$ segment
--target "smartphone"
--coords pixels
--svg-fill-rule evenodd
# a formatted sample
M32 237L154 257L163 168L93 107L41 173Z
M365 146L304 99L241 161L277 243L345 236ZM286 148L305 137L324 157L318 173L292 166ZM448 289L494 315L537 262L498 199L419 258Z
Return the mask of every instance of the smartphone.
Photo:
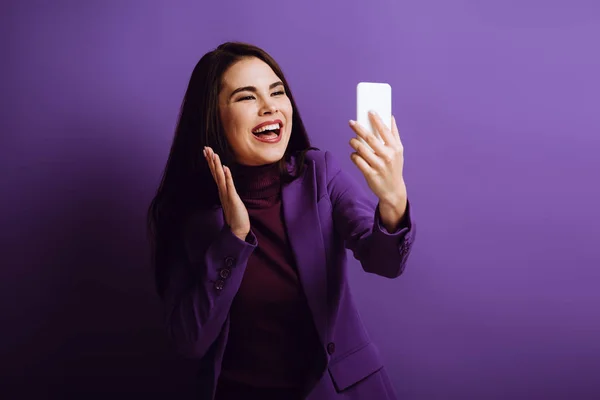
M383 142L377 131L371 124L368 114L369 111L375 111L381 118L386 126L391 129L392 117L392 89L390 84L386 83L361 82L357 84L357 117L356 121L368 131L376 136L379 140ZM361 141L366 144L363 139L359 137Z

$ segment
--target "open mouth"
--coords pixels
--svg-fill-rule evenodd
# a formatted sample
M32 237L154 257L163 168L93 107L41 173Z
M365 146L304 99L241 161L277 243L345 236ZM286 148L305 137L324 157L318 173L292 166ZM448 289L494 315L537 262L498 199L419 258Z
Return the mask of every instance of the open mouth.
M281 129L281 122L276 122L270 124L264 125L258 128L255 128L252 132L257 138L265 140L275 140L280 135Z

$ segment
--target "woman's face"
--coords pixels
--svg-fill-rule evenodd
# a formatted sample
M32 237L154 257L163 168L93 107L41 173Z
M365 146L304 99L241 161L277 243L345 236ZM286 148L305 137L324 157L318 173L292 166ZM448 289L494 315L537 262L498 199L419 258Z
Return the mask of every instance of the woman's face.
M293 109L282 82L269 66L260 59L252 57L243 59L232 65L224 74L222 80L222 89L219 95L219 110L227 141L233 150L237 162L244 165L255 166L273 163L278 161L283 157L291 135Z

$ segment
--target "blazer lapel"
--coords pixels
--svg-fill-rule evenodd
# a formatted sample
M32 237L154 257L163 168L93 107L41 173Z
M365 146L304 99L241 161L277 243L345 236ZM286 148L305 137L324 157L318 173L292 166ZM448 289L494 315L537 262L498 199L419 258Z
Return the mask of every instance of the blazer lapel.
M317 182L314 161L308 161L303 175L282 188L282 200L283 214L289 241L295 258L300 280L314 319L315 326L323 343L327 343L326 333L328 326L326 304L327 306L327 291L326 254L319 219L317 205Z

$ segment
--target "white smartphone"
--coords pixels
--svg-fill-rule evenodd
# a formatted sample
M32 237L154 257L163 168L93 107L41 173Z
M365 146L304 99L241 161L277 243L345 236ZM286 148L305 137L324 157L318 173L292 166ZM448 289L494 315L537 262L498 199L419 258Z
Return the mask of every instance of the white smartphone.
M369 111L375 111L382 119L385 125L391 129L392 117L392 87L387 83L361 82L357 84L357 117L356 121L368 131L376 136L379 140L383 142L377 131L371 124L368 114ZM364 143L364 139L358 138Z

